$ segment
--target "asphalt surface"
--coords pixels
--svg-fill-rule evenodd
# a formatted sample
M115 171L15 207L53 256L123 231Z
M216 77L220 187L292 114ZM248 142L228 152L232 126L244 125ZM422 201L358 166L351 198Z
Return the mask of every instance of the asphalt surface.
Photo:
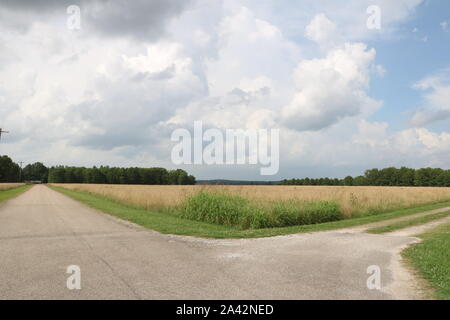
M177 236L163 235L93 210L44 186L36 186L18 197L0 205L0 299L411 299L418 299L422 297L415 280L399 260L399 253L402 248L419 240L409 236L375 235L344 230L258 239L226 240L211 240ZM69 290L66 285L67 278L71 275L66 272L69 265L79 266L81 271L81 290ZM374 264L381 269L381 290L368 289L366 282L369 276L366 269Z

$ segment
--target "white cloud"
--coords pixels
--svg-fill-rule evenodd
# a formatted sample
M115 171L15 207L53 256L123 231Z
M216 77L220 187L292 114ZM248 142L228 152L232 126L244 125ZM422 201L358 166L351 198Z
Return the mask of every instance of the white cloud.
M248 7L262 16L267 20L273 22L290 37L298 37L304 35L304 30L314 16L320 13L324 14L327 18L335 24L339 35L346 41L364 41L375 38L392 36L398 30L398 26L412 17L417 7L425 1L423 0L380 0L376 1L370 0L353 0L343 1L315 0L293 1L287 6L278 1L268 0L260 0L256 1L248 0L246 3ZM379 6L381 10L381 18L382 24L380 30L372 30L368 29L366 23L369 16L366 11L368 7L375 4Z
M240 6L225 9L228 14L221 20L217 30L218 38L218 52L216 57L207 60L207 75L211 96L222 95L234 89L244 78L251 79L266 77L273 79L280 88L286 86L286 74L290 72L300 57L300 51L298 46L286 39L278 28L266 21L259 19L248 8Z
M346 44L330 51L324 59L303 60L298 66L294 74L297 91L292 100L282 111L282 119L285 124L300 131L311 130L318 130L331 125L346 117L355 116L362 113L370 113L376 110L381 104L367 95L370 79L370 74L376 53L374 49L367 49L367 45L360 43Z
M385 122L382 123L376 122L371 123L364 119L359 121L358 126L358 133L354 135L352 139L354 143L371 145L371 147L384 146L388 144L387 135L387 130L389 125Z
M158 1L151 4L141 1L126 6L122 0L101 14L102 1L95 1L98 11L91 12L82 30L73 34L64 27L65 11L61 17L56 9L60 4L55 1L44 18L34 12L25 13L10 6L1 13L0 37L0 124L11 132L0 145L2 153L9 153L15 160L43 161L47 164L154 166L171 167L169 134L175 126L191 127L194 120L204 120L205 125L223 128L268 128L281 127L282 151L282 174L288 177L311 174L297 171L299 167L316 168L317 175L324 175L323 170L329 170L331 176L345 167L345 174L359 173L360 168L398 164L423 165L444 163L449 155L448 132L435 133L420 126L429 120L416 121L417 128L390 133L388 123L368 121L368 117L383 104L369 95L370 80L373 74L383 76L386 70L376 62L376 51L363 43L375 36L391 34L397 24L407 19L421 0L379 1L383 20L381 33L366 29L366 8L372 1L353 0L345 2L325 1L293 2L281 8L278 1L268 0L255 1L245 0L216 1L202 0L183 2L172 0L155 11L159 12L157 22L146 16L149 7L161 6L167 2ZM425 90L424 110L447 110L443 103L449 100L449 89L444 77L439 74L417 83L416 88ZM200 167L192 171L202 177L220 177L225 170ZM235 179L250 170L240 170ZM305 33L313 42L303 39ZM264 7L278 9L264 11Z
M306 26L305 34L307 38L318 43L324 43L330 41L332 37L336 35L336 25L331 21L327 18L325 14L322 13L315 16L312 20L309 25Z
M423 106L419 109L414 111L411 120L411 124L416 127L423 126L438 121L443 121L450 118L450 69L445 69L435 74L427 77L414 84L413 87L418 90L426 91L423 98Z
M287 98L292 94L290 75L300 57L300 51L297 45L287 40L276 26L257 18L248 8L240 6L232 6L224 10L228 13L219 23L217 33L218 50L217 55L206 59L206 74L209 91L209 96L199 101L194 101L178 111L167 123L172 124L183 124L191 125L194 120L202 120L209 125L225 128L233 127L248 128L274 126L277 119L278 110L279 106L287 102Z
M440 25L443 31L445 32L449 32L450 30L449 26L449 22L448 21L444 21L440 23Z
M445 150L448 151L450 150L450 133L444 132L440 134L435 133L431 132L424 128L416 129L414 133L416 134L418 140L425 146L429 149Z
M155 124L172 116L176 109L207 94L206 82L197 74L193 60L183 52L183 45L169 41L160 41L148 45L126 40L104 39L101 46L96 45L97 38L74 38L68 31L63 32L56 26L35 23L26 34L14 34L14 41L6 41L15 60L0 70L0 80L2 84L0 95L5 102L0 110L0 117L14 132L15 142L21 139L30 139L36 143L64 140L70 145L109 150L126 145L143 145L151 142L152 128ZM42 45L42 41L53 44L50 48ZM5 33L3 39L12 36Z
M395 132L389 132L389 127L387 123L370 122L366 120L347 119L334 126L318 132L283 131L280 136L282 140L282 168L297 168L297 176L310 176L323 177L325 168L334 172L340 172L341 176L351 174L355 175L362 174L365 169L376 167L402 166L417 167L434 167L449 168L448 159L450 155L450 134L446 132L435 133L423 128L408 129ZM315 168L322 168L321 173L314 173Z
M407 161L411 162L415 167L437 167L448 168L448 158L450 155L450 134L446 132L439 133L434 133L424 128L414 128L401 131L395 134L391 138L391 149L395 150L399 153L398 156L404 159L409 158Z

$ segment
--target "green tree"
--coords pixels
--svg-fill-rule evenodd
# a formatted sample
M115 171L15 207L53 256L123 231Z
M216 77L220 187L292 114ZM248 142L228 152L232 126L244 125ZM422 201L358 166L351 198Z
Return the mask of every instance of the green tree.
M5 155L6 156L0 156L0 182L19 182L20 174L20 169L19 165L18 165L12 161L12 159Z
M32 164L28 164L23 170L22 174L23 178L23 180L28 181L40 181L44 183L48 182L48 178L49 170L45 165L40 162L37 162Z
M63 166L58 166L56 167L52 167L49 169L48 180L49 183L65 183L65 170Z
M353 177L349 176L348 176L344 178L344 185L347 186L352 186L354 185L354 181Z

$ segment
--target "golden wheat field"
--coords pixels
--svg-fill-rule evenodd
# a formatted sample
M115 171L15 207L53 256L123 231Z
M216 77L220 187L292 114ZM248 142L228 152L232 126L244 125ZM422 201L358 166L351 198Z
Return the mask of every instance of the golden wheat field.
M355 213L360 213L372 211L383 211L394 209L410 207L424 204L441 202L450 200L450 188L416 187L354 187L332 186L154 186L132 185L105 185L83 184L54 184L58 186L77 191L82 191L101 195L128 204L143 207L150 210L159 210L180 205L186 197L201 191L212 192L223 192L259 201L300 200L312 201L317 200L333 201L339 203L347 216L351 216Z
M0 183L0 190L4 190L13 188L23 185L22 183Z

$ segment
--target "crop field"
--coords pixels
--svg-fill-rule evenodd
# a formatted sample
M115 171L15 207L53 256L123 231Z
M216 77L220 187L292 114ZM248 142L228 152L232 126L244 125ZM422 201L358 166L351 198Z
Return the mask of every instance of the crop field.
M0 190L6 190L18 187L24 184L22 183L0 183Z
M444 188L376 187L280 186L156 186L120 185L65 184L54 184L66 189L100 195L130 206L139 207L151 211L165 212L187 219L247 229L253 229L299 225L307 225L339 220L362 217L390 211L450 200L450 188Z

